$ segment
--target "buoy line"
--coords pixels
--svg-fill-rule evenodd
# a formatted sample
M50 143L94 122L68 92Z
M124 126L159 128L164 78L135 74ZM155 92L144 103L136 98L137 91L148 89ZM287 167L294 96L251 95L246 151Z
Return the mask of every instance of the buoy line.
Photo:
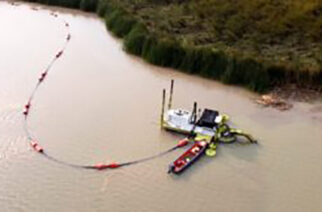
M125 162L121 163L99 163L92 165L85 165L70 163L66 161L61 160L52 156L45 151L43 147L39 144L38 139L31 132L28 124L28 120L30 112L32 108L32 103L37 92L40 87L48 77L48 75L57 60L62 57L63 54L72 38L70 31L70 24L64 19L59 17L57 13L51 12L48 14L54 17L52 18L60 19L64 25L67 30L67 33L65 37L65 42L62 48L58 51L42 73L41 73L39 78L35 87L31 93L27 102L24 106L23 114L24 116L23 122L25 133L27 137L29 143L33 150L37 151L41 155L54 162L76 168L91 169L99 170L112 169L136 164L151 160L164 155L189 144L189 140L185 138L185 139L179 141L177 145L167 150L151 156L132 161ZM39 9L35 7L30 8L35 11L38 11ZM10 4L14 6L18 6L18 4L12 3Z

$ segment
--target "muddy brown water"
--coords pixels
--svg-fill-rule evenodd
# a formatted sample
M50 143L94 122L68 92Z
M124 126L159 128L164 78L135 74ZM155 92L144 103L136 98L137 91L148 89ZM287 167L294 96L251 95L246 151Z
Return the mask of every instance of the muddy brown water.
M228 114L239 127L252 133L259 141L260 145L230 145L220 146L216 158L203 158L180 176L167 175L167 167L183 150L178 151L148 162L112 171L98 172L72 168L52 162L32 151L28 144L23 128L21 111L40 73L63 43L65 34L63 26L48 14L50 9L46 7L34 12L27 3L15 7L5 2L0 2L0 199L1 211L276 211L322 211L322 122L321 101L313 104L295 103L293 110L282 113L273 109L263 109L252 101L257 95L242 89L223 85L216 82L149 65L137 58L127 55L122 49L121 42L107 32L103 22L95 16L75 11L59 9L59 14L71 24L72 39L62 59L57 62L44 85L38 91L30 118L30 127L48 153L63 160L79 164L90 164L98 162L126 161L154 154L173 146L180 136L161 131L159 125L161 88L168 88L170 79L175 79L174 107L191 108L193 101L197 101L200 107L215 108Z

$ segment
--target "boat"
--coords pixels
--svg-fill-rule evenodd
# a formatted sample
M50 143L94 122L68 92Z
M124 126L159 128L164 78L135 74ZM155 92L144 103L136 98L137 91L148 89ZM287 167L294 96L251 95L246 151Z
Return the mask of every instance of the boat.
M166 112L164 117L163 124L164 129L180 133L188 135L192 133L204 135L209 136L214 136L216 132L218 125L225 121L227 116L221 114L220 115L218 111L209 109L205 109L202 114L198 121L197 116L195 112L191 112L187 110L181 109L171 109Z
M192 112L184 109L172 109L171 106L172 104L173 86L174 81L172 79L171 84L169 102L167 111L165 113L165 88L163 91L163 96L161 116L161 127L166 130L171 131L189 136L200 135L211 137L216 137L215 141L222 143L232 143L236 141L238 137L242 137L251 143L257 143L257 141L249 134L241 130L230 127L234 124L229 121L229 116L216 110L206 108L202 111L201 109L197 109L197 104L195 101L194 103Z
M188 167L192 164L198 159L200 158L200 156L204 154L208 146L208 145L207 141L203 140L201 141L195 141L191 148L190 148L185 152L171 164L170 164L169 168L168 173L180 174L181 173Z
M193 143L192 147L182 154L182 155L169 165L168 173L180 174L188 167L201 157L204 154L210 157L216 156L218 144L221 143L232 143L238 140L236 138L243 137L247 142L254 143L258 142L249 134L239 129L230 127L233 125L229 120L229 116L225 114L221 114L216 110L206 108L203 110L197 110L197 103L195 102L193 106L193 110L191 112L184 109L171 109L173 90L173 79L171 82L170 94L168 107L165 113L165 98L166 92L164 88L163 93L161 119L161 128L178 133L188 135L187 141L188 139Z
M161 127L164 129L182 134L188 135L195 134L203 135L213 137L216 133L216 131L219 125L226 122L230 118L225 114L220 114L217 110L209 109L205 108L202 112L200 108L197 114L197 104L195 101L194 103L192 112L184 109L171 109L172 103L172 99L174 83L172 79L171 83L169 101L167 111L165 111L165 98L166 92L164 88L163 93L162 105L161 118Z

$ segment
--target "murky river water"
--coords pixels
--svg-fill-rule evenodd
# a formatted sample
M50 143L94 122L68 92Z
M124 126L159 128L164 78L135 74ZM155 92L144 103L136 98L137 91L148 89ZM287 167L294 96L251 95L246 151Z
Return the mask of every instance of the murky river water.
M102 161L126 161L151 155L172 147L180 137L161 131L158 125L162 88L167 88L171 78L176 79L174 101L174 106L191 109L193 101L198 101L199 106L214 108L229 114L239 127L247 130L260 140L260 145L220 145L216 159L204 157L179 177L166 174L167 167L183 150L178 151L148 162L112 171L101 172L70 168L50 161L31 150L24 134L21 111L41 72L64 42L65 31L61 23L48 15L48 7L34 12L28 5L12 6L5 2L0 2L0 199L1 211L275 211L322 211L322 103L307 104L296 102L293 110L284 113L271 109L263 109L251 101L257 96L239 88L230 87L208 80L149 65L138 59L128 55L122 49L121 42L107 32L103 22L94 16L68 10L60 10L59 15L70 22L72 39L62 59L57 62L46 81L37 94L30 118L30 127L48 153L63 160L79 164L90 164Z

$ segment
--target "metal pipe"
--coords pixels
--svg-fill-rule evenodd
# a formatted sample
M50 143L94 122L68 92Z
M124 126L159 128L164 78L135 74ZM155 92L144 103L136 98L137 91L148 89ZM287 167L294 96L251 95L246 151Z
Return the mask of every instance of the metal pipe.
M191 114L190 121L191 124L195 124L197 120L197 102L194 102L193 109Z
M193 113L193 117L194 115L193 120L194 118L194 123L196 123L197 119L197 102L194 102Z
M166 91L167 90L163 89L162 102L162 107L160 120L161 128L163 128L164 122L164 115L165 105Z
M172 78L171 82L170 93L168 106L168 110L170 110L172 106L172 100L174 85L174 81Z

